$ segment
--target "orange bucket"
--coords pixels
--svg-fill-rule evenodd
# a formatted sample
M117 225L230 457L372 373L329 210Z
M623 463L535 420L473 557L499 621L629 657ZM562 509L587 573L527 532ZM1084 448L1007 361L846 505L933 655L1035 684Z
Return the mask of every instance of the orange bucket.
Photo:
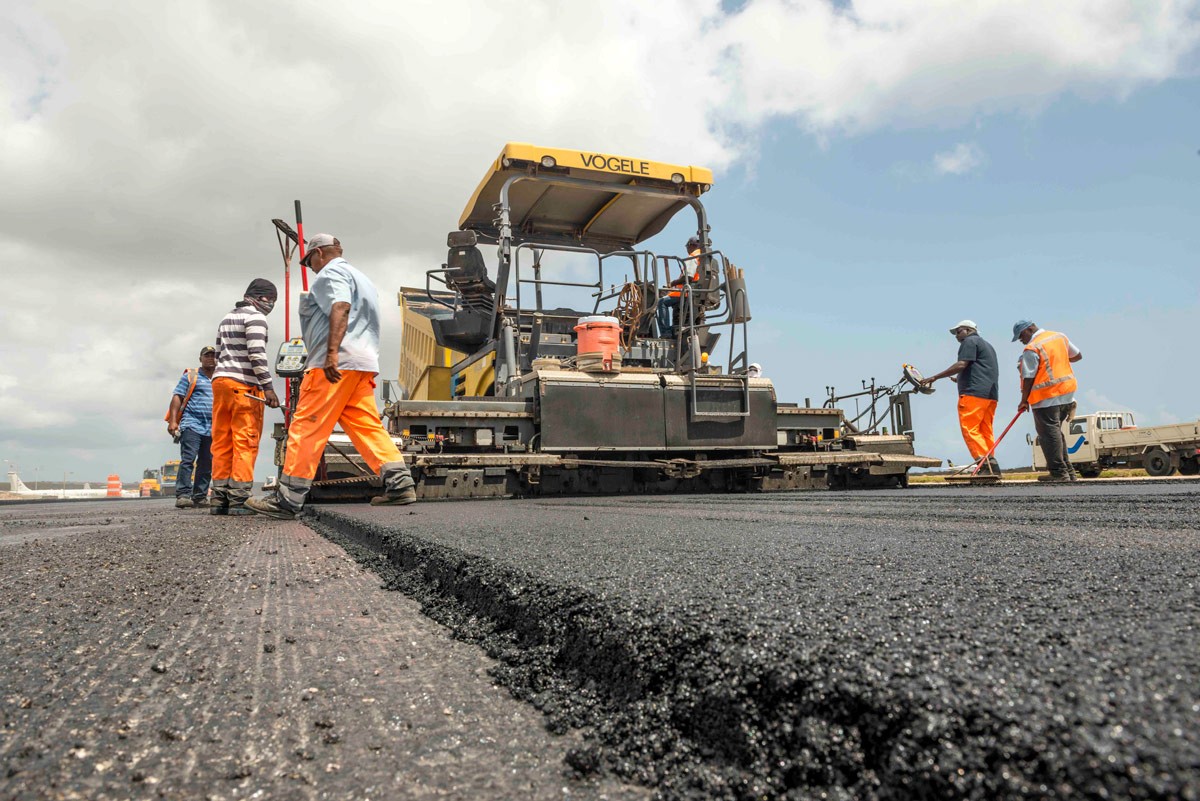
M574 329L577 335L577 354L588 353L599 353L603 362L611 363L620 348L620 324L616 317L597 315L580 318Z

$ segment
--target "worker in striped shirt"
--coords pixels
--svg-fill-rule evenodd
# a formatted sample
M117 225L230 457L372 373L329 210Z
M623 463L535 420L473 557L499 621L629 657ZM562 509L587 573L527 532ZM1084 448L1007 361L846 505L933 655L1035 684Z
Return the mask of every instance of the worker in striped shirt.
M212 515L254 514L244 505L252 492L255 466L263 427L264 405L278 409L279 401L273 387L267 354L268 330L266 316L273 309L278 291L270 280L256 278L247 288L244 296L220 323L216 340L218 360L213 380L212 457Z

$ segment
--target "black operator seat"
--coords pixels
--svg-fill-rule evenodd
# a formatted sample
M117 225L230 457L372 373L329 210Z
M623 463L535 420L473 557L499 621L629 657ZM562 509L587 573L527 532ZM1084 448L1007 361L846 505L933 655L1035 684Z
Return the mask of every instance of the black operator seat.
M449 249L446 276L449 283L461 292L464 289L481 290L488 293L494 292L495 284L488 276L483 256L477 245L467 247L453 247Z
M445 271L447 285L457 292L461 302L452 317L432 319L435 338L441 346L469 353L484 345L490 339L492 327L491 315L496 285L488 276L483 256L476 244L473 232L452 232L448 239L449 248Z

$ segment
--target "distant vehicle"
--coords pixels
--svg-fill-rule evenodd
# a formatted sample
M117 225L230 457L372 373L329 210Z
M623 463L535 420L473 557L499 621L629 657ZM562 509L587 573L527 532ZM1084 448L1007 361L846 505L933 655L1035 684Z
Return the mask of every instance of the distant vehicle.
M1200 421L1141 428L1136 426L1133 415L1128 412L1102 411L1075 417L1065 426L1069 460L1084 478L1097 478L1105 467L1142 467L1150 476L1163 477L1176 473L1189 476L1200 474ZM1038 438L1026 437L1033 448L1033 465L1035 469L1047 469Z
M163 464L160 471L160 480L161 494L168 495L174 495L177 483L178 472L181 464L180 460L170 460Z
M122 498L131 498L139 496L135 492L123 490L119 476L113 474L108 477L107 488L93 489L86 482L83 489L46 489L32 490L25 485L15 470L9 470L8 475L11 493L21 496L71 499L115 497Z
M148 468L143 471L143 477L139 485L139 493L140 497L161 497L162 493L162 489L160 481L160 470L156 468Z

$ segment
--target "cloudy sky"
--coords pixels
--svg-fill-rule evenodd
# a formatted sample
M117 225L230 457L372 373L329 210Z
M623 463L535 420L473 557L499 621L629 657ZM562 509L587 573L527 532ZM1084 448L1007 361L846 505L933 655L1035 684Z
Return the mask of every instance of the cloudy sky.
M1200 240L1200 0L867 0L627 1L588 4L539 0L311 3L204 0L107 4L5 0L0 18L0 458L16 462L23 475L99 480L113 470L129 481L174 453L161 420L172 386L253 276L283 277L270 218L290 216L293 198L304 200L307 229L337 233L350 260L373 277L386 301L444 259L444 239L486 167L508 140L711 166L718 176L706 200L715 240L750 276L752 353L788 400L821 399L827 385L850 391L865 377L892 383L907 360L930 374L954 362L956 344L945 329L964 316L976 319L1007 367L1018 355L1008 332L1020 315L1068 333L1086 354L1080 372L1082 406L1133 409L1144 424L1200 417L1200 376L1195 368ZM919 452L963 461L951 384L915 407ZM400 316L393 310L385 328L384 377L396 376ZM1003 463L1028 464L1024 422L999 453ZM998 425L1008 421L1017 400L1014 379L1004 383ZM680 222L651 245L672 252L687 226ZM259 477L272 471L264 446Z

